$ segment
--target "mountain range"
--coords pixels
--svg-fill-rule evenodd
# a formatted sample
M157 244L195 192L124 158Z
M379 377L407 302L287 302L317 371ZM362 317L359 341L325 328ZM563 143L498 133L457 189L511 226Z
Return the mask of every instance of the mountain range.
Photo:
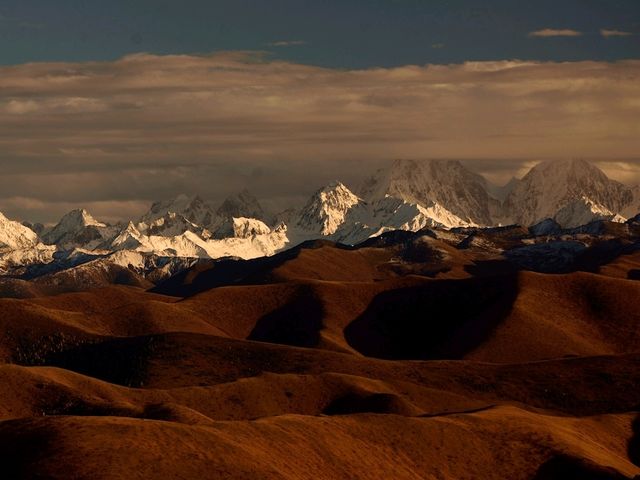
M497 187L459 162L448 160L395 160L386 168L377 171L354 190L337 181L317 190L302 207L273 215L265 211L257 199L246 190L228 198L217 208L198 196L181 195L172 200L156 202L141 218L115 225L100 222L83 209L74 210L65 215L57 224L49 228L10 220L0 213L0 273L21 278L91 262L110 263L138 272L148 273L149 264L168 275L200 260L233 257L248 259L270 255L308 240L325 239L347 244L356 244L392 230L417 231L428 227L443 229L490 227L515 224L540 230L551 224L561 228L575 228L596 220L622 222L640 212L640 188L627 186L610 179L597 167L584 160L548 161L536 165L521 179L513 179L505 186Z

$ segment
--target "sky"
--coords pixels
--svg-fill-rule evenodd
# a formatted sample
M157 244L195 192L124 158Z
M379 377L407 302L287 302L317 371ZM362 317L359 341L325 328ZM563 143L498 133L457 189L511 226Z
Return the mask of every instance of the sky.
M612 177L627 183L639 183L640 111L640 3L636 0L441 1L411 0L277 0L189 1L1 0L0 13L0 211L14 218L51 223L72 207L84 206L99 218L110 221L141 215L152 200L193 192L215 201L246 187L273 209L301 200L324 183L338 178L355 187L363 176L395 158L456 158L500 184L541 160L578 157L594 161Z

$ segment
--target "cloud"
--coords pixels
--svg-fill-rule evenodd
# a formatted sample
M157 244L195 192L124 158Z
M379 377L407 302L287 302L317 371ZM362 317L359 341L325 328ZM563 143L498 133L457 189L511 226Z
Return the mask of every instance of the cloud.
M622 37L633 36L633 33L625 31L615 30L601 29L600 32L601 35L606 38L613 37Z
M266 46L273 47L282 47L297 46L306 45L307 43L306 41L300 40L285 40L281 41L277 41L271 42L266 44Z
M525 161L574 157L612 161L609 173L620 172L626 180L639 180L619 165L634 165L640 150L640 61L598 62L542 62L506 61L347 70L304 65L271 59L260 52L222 52L204 56L135 54L112 62L36 63L0 67L0 212L35 221L53 221L69 206L99 205L104 217L124 216L139 206L183 192L197 192L215 201L246 186L275 207L293 199L297 201L336 177L355 187L364 175L394 158L458 158L474 164L489 159L497 177L508 179ZM32 197L43 203L36 209L6 199Z
M15 197L3 198L0 202L5 211L9 211L18 219L35 219L44 218L49 220L45 222L50 225L55 224L57 219L71 210L78 207L78 203L65 201L55 202L43 201L37 198L17 196ZM144 201L87 201L81 205L99 220L115 224L125 218L137 218L143 215L149 208L148 202Z
M555 29L548 28L530 32L528 35L531 37L576 37L582 35L582 33L578 31L570 29Z

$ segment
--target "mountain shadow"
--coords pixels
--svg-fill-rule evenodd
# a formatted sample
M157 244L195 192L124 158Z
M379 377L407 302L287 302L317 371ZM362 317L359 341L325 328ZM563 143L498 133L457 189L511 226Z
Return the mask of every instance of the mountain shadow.
M482 343L510 312L519 290L516 273L500 276L459 280L437 280L424 285L402 288L381 293L374 298L364 313L345 328L344 335L349 345L366 356L388 359L459 359Z
M11 420L0 423L0 461L2 465L2 478L12 479L33 478L45 478L37 474L36 464L41 460L46 458L45 452L50 451L56 440L54 431L43 425L25 431L23 419Z
M250 340L294 346L311 348L317 346L320 341L320 331L323 326L323 320L324 310L321 302L311 286L303 286L288 303L260 318L247 338Z
M84 344L49 355L39 365L61 368L119 385L130 387L139 387L143 385L146 374L147 362L148 357L155 347L156 337L152 336L121 338L108 339L100 342Z
M630 480L628 476L623 475L613 468L609 467L604 467L588 460L569 455L561 454L553 457L542 465L538 470L533 478L535 480L565 480L569 479L592 480Z
M631 280L640 280L640 269L632 269L631 271L630 269L627 275L627 278Z

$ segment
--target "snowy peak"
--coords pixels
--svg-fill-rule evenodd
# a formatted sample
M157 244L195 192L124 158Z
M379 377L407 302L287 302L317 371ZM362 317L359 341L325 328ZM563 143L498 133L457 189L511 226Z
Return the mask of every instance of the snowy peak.
M98 221L94 218L84 209L75 209L64 215L58 223L50 230L43 235L43 241L48 244L60 246L64 248L69 248L80 247L104 240L110 229L107 225Z
M69 230L87 227L88 226L93 226L102 227L107 226L103 223L99 222L84 209L75 209L64 215L54 229L59 228Z
M131 220L124 229L120 231L116 237L111 242L109 246L110 249L121 250L127 249L128 250L134 250L141 246L142 242L141 241L142 235Z
M215 220L215 214L211 206L197 195L189 196L183 194L170 201L161 201L155 202L147 213L140 218L139 223L141 226L146 225L147 228L156 221L169 214L176 214L181 216L192 223L206 228L213 224Z
M492 224L489 196L486 189L486 180L481 176L471 171L459 162L450 160L431 160L425 161L403 160L395 160L389 168L381 170L364 182L360 190L360 196L368 202L379 200L387 196L398 198L410 203L415 203L427 208L435 204L441 205L468 224L488 225Z
M196 233L205 239L210 237L210 232L206 229L190 221L181 214L170 212L155 220L148 225L146 224L141 224L140 227L147 235L170 236L180 235L188 231Z
M524 225L532 225L546 218L554 218L558 212L569 204L576 201L580 202L584 198L604 209L614 213L620 212L633 201L632 189L610 179L597 167L584 160L561 160L543 162L532 168L515 187L507 197L504 204L505 213L515 222Z
M0 214L0 250L6 249L15 250L31 248L38 244L38 235L33 231L19 222L10 220L1 213Z
M626 222L625 218L609 210L605 207L594 202L585 196L580 199L574 200L568 203L557 212L554 219L558 224L564 228L575 228L599 220L607 220L619 223Z
M104 250L120 251L125 250L170 257L193 258L217 258L229 256L248 258L273 254L287 243L286 229L273 231L263 222L255 218L239 217L221 218L209 205L198 196L181 195L170 201L154 203L148 212L136 223L131 222L116 235L111 242L103 246ZM227 212L245 210L252 207L251 213L258 213L262 211L256 200L246 191L232 197L226 202Z
M257 236L258 235L267 235L271 233L271 229L263 222L255 218L237 217L226 219L224 222L215 232L213 236L215 239L234 238L241 238L245 239Z
M232 195L225 199L216 212L217 216L223 219L238 218L253 218L261 220L265 219L265 213L262 207L256 198L246 189L236 194Z
M344 222L347 215L351 209L360 204L362 200L352 192L343 184L337 181L316 191L308 202L303 208L299 214L295 223L298 228L311 232L316 232L323 236L333 235Z
M336 180L321 188L314 193L317 195L321 195L332 196L337 198L341 198L353 200L359 200L359 197L356 195L347 187L341 182Z
M156 202L138 222L111 226L99 222L83 209L74 210L63 217L56 226L43 232L41 238L51 245L42 245L36 232L24 225L7 219L0 213L0 273L34 263L48 263L76 252L81 256L106 257L120 251L117 258L138 260L149 257L183 259L232 257L253 258L271 254L303 241L324 238L353 245L390 230L418 231L425 228L486 227L510 223L532 226L530 231L548 235L599 220L621 222L640 213L640 187L630 188L611 180L598 168L582 160L545 162L537 165L521 180L513 179L504 187L496 187L458 161L436 160L426 161L396 160L367 180L357 195L342 183L336 181L316 191L301 209L290 208L281 218L282 225L272 228L275 222L265 222L263 209L255 197L245 190L228 198L216 210L198 196L181 195L170 201Z

